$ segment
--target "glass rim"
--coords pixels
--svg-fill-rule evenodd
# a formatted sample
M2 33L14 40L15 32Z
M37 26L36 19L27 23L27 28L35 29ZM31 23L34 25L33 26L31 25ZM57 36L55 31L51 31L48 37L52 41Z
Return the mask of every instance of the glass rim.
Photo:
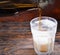
M42 16L42 18L49 19L53 20L56 25L58 24L56 19L52 17L46 16ZM40 17L36 17L34 18L30 21L30 25L34 24L32 22ZM54 27L54 26L53 25L53 27Z

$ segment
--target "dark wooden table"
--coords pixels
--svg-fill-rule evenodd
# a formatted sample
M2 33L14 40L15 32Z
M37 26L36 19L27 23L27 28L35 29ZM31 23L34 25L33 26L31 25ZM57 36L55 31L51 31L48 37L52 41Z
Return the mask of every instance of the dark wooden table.
M29 22L0 22L0 55L36 55L35 50L34 52L33 46L32 35L31 34ZM55 46L54 50L55 49L52 55L60 55L60 32L57 32L56 37Z

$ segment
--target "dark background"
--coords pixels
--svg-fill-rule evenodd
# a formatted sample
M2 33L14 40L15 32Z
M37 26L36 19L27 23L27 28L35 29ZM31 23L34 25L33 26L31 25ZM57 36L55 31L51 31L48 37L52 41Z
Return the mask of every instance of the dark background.
M12 8L11 7L11 5L13 9L5 9L0 8L0 16L4 16L8 15L6 16L10 15L14 15L15 11L16 13L17 11L22 13L23 12L29 9L35 8L37 7L31 7L19 8L15 8L17 7L13 6L13 3L19 4L23 3L22 4L26 3L24 4L31 4L36 3L37 0L9 0L8 1L12 1L5 6ZM55 2L52 4L48 4L43 10L43 11L42 15L49 16L53 17L59 20L60 20L60 0L52 0ZM7 0L0 0L0 2L3 1L7 1ZM3 7L4 8L4 5L2 6L0 3L0 7Z

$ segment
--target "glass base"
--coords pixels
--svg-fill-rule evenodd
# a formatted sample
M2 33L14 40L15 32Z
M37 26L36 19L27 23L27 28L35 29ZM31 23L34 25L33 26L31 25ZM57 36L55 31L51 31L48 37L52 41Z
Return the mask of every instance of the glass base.
M36 54L39 55L52 55L52 52L39 52L36 50L35 49Z

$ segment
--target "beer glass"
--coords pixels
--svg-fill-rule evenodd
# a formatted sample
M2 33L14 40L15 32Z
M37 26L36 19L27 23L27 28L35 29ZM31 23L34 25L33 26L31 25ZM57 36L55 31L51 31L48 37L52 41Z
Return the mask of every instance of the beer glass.
M57 22L54 18L45 16L43 16L42 15L41 20L39 20L39 17L37 17L31 20L30 24L31 28L32 35L33 39L34 48L35 52L39 55L48 55L46 54L50 55L54 50L54 47L55 37L57 29ZM38 23L40 22L40 24ZM39 28L40 25L40 29Z

